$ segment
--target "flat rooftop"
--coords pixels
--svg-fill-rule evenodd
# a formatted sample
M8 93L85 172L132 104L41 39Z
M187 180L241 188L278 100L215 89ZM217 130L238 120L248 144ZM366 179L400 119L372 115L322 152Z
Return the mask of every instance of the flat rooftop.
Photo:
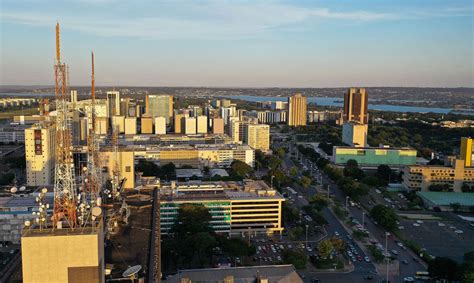
M474 206L474 193L445 192L417 192L417 195L426 200L436 205L443 206L448 206L453 203L458 203L462 206Z
M223 282L223 279L232 275L234 283L256 283L258 278L270 280L267 282L290 283L302 283L303 281L296 271L293 265L270 265L268 266L248 266L240 267L218 268L198 269L182 270L172 277L166 280L163 280L164 283L181 283L181 280L187 278L191 280L191 282L211 283L218 282Z

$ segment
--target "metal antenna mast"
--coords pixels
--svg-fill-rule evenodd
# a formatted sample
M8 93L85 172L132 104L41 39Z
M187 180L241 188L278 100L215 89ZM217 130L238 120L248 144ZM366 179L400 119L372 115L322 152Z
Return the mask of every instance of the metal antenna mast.
M71 141L71 134L69 122L69 115L67 98L68 82L67 74L68 72L66 64L61 63L60 42L60 32L59 23L56 24L56 63L54 68L55 72L55 92L57 116L56 119L56 137L55 160L54 206L54 211L52 219L55 228L62 228L64 219L70 228L75 228L77 221L75 179L73 158L71 150L72 146Z

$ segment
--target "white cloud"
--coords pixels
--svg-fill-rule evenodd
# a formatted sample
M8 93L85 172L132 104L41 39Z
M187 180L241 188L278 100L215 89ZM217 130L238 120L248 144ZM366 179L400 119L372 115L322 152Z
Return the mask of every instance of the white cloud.
M393 20L414 17L436 16L434 11L398 14L392 13L364 11L335 11L325 8L304 7L276 2L259 1L239 2L232 1L172 2L144 2L143 16L137 16L138 13L129 14L127 10L117 13L113 6L130 5L131 1L127 3L117 0L99 0L97 4L105 4L102 9L90 10L86 8L83 13L72 14L66 8L64 19L46 12L2 11L1 16L2 21L37 26L50 26L59 19L62 26L68 29L105 36L135 37L149 39L236 39L257 37L279 29L288 30L289 27L304 27L305 23L316 20L341 20L351 22L365 22L387 20ZM74 4L84 5L93 0L72 0ZM156 15L150 16L150 10L156 11ZM112 6L110 2L115 2Z

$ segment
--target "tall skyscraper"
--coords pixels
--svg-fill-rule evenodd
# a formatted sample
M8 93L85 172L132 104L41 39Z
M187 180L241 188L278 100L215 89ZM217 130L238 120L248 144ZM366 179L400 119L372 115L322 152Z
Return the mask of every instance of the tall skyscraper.
M461 139L460 158L460 159L464 160L464 165L465 167L469 167L473 166L474 155L473 138L469 137L462 137Z
M31 186L37 186L50 185L54 184L55 151L55 126L49 123L43 122L44 123L32 125L34 126L25 130L25 148L27 185Z
M291 126L305 126L306 124L307 101L307 98L299 93L296 94L288 98L288 125Z
M169 95L147 95L145 103L146 103L146 112L149 116L153 117L166 117L166 123L169 124L173 115L173 96Z
M368 96L365 88L350 88L345 95L344 100L344 111L343 116L344 122L351 121L358 122L362 124L368 124L368 117L367 113L368 105Z
M117 91L108 91L106 95L107 99L107 115L110 119L112 116L119 115L120 115L120 93Z
M268 151L269 150L270 142L270 126L265 124L248 124L247 126L246 124L247 133L246 138L246 142L248 145L256 150L260 150L264 152Z

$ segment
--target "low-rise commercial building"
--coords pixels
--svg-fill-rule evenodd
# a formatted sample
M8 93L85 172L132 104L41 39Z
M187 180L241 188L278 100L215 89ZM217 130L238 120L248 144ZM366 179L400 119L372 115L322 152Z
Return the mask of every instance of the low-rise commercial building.
M380 165L387 165L393 167L399 167L416 164L417 150L410 148L370 147L357 147L333 146L332 162L337 165L345 165L350 159L356 160L361 167L377 167Z
M469 188L474 189L474 167L464 167L464 160L455 160L454 166L424 165L418 165L406 166L403 170L403 184L405 188L409 190L426 191L430 191L430 187L433 185L446 185L446 187L449 191L460 192Z
M283 231L282 222L282 204L285 199L277 191L271 189L264 181L245 180L241 182L175 182L153 185L159 188L161 200L161 207L160 211L161 215L161 235L167 235L177 219L179 207L184 204L201 204L208 208L212 218L210 222L216 233L228 234L230 236L238 236L264 234L280 233Z

